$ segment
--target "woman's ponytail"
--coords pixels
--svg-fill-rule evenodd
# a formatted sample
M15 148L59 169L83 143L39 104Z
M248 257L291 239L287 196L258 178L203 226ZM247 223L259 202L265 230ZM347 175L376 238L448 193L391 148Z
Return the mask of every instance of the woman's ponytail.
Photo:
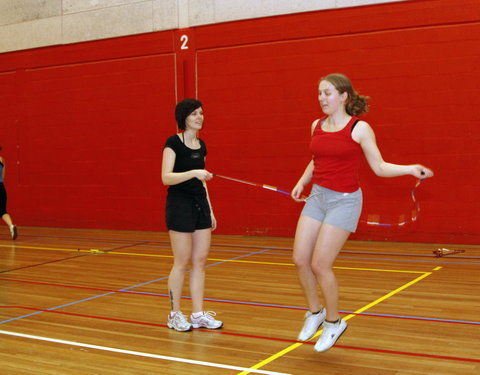
M369 106L367 102L369 98L369 97L361 95L360 95L355 91L353 91L353 93L349 98L346 104L346 111L349 115L354 116L358 116L368 112L369 108Z
M368 112L369 108L367 101L371 98L367 96L359 95L353 88L351 82L348 77L343 74L337 73L333 73L324 77L319 81L325 80L331 83L337 89L340 94L347 92L348 98L345 104L345 108L347 113L352 116L358 116L364 113Z

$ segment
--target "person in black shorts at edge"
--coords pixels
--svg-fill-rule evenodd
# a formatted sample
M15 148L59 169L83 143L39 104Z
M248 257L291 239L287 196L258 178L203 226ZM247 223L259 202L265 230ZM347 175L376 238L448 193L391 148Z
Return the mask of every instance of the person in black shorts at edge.
M214 318L215 312L203 310L205 275L205 265L210 248L211 232L217 227L209 197L206 182L214 176L205 169L205 160L207 153L205 142L198 137L198 132L202 129L204 118L202 103L198 100L186 98L176 105L175 116L180 132L168 138L164 146L162 166L162 183L169 186L166 202L166 223L168 230L174 258L174 262L168 280L168 286L171 305L171 311L168 317L168 327L178 331L189 331L193 328L219 329L223 326L222 322ZM193 311L190 317L191 324L181 311L181 300L183 284L189 263L191 263L190 280L190 291Z
M17 237L17 228L14 224L10 216L7 212L7 195L6 190L4 185L5 173L5 162L4 158L0 155L0 215L4 222L8 225L10 232L11 237L14 241ZM3 149L0 145L0 151Z

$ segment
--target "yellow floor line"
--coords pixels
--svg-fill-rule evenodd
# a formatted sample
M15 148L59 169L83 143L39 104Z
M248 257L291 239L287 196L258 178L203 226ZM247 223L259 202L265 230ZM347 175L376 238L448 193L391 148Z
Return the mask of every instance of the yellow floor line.
M396 294L427 277L433 273L431 272L416 271L394 270L363 268L341 267L333 267L336 269L368 271L403 273L420 273L422 275L374 301L351 314L347 315L343 320L348 320L369 309ZM172 258L172 255L149 254L141 253L133 253L117 252L94 249L86 250L58 248L37 247L31 246L3 245L0 244L0 247L21 248L38 250L59 251L63 251L89 253L104 253L119 255L138 256L153 257ZM266 365L279 358L291 351L305 344L302 343L295 343L275 354L251 367L250 370L255 370ZM212 258L208 258L209 261L215 261L255 264L289 266L295 266L291 263L263 262L259 261L236 260ZM237 375L245 375L251 373L251 371L243 371ZM435 267L434 271L440 270L443 267ZM317 337L322 333L319 331L313 338Z
M426 272L426 273L407 283L393 291L365 306L356 311L352 314L347 315L344 319L344 320L348 320L357 315L367 310L383 301L400 292L414 284L418 282L431 275L433 273L431 272Z
M280 263L276 262L256 261L241 260L231 259L211 258L207 258L208 261L227 262L235 263L258 264L267 265L290 266L294 266L294 263ZM361 271L391 272L394 273L410 273L424 274L426 271L417 271L399 270L381 269L367 268L363 268L345 267L335 266L334 269L354 270ZM173 258L172 255L146 254L140 253L129 253L121 252L109 251L106 253L111 254L118 255L139 256Z
M12 245L0 245L0 247L10 248L19 249L31 249L40 250L59 251L69 251L69 252L73 251L77 251L77 249L73 249L69 248L70 249L59 248L55 248L39 247L19 245L14 245L16 244Z
M385 300L409 287L414 284L422 280L432 274L432 272L425 272L424 274L409 282L389 293L381 297L369 304L359 309L353 313L346 316L343 320L348 320L367 310ZM303 343L295 343L286 348L249 368L255 370L266 365L279 358L291 351L303 345ZM237 374L240 375L246 375L251 373L248 371L243 371ZM321 333L319 330L312 338L318 337Z
M401 273L413 273L424 274L425 272L426 271L421 271L401 270L382 269L362 268L342 267L333 267L337 269L351 270L355 270L372 271L388 272Z
M137 256L150 257L169 258L173 258L173 255L167 255L155 254L137 253L127 253L123 252L107 251L108 254L118 255Z
M151 254L143 253L119 252L95 249L87 249L83 250L77 249L38 247L32 246L0 245L0 247L10 247L28 249L52 251L64 251L82 253L101 254L122 255L133 256L167 258L172 258L174 257L171 255ZM208 258L209 261L216 261L236 263L255 264L269 265L286 266L293 267L294 263L282 263L276 262L256 261L214 258ZM395 270L385 269L363 268L345 267L335 266L334 269L352 270L361 271L387 272L398 273L414 273L423 274L425 271L417 271Z

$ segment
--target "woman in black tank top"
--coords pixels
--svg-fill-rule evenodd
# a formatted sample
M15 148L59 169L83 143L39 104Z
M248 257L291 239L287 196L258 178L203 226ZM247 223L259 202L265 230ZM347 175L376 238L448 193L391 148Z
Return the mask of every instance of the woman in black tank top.
M211 232L216 226L216 221L211 206L206 183L214 175L205 169L205 158L207 151L205 143L197 137L198 133L203 125L203 110L201 101L193 99L185 99L177 104L175 113L178 127L182 132L168 138L163 151L162 172L162 180L164 184L169 186L166 207L166 222L169 233L171 245L174 257L174 263L169 276L168 285L171 307L167 323L168 327L180 331L188 331L195 328L219 329L224 324L214 318L215 312L204 312L203 303L205 276L205 265L210 248ZM190 290L193 310L189 322L180 310L182 289L188 268L190 264Z

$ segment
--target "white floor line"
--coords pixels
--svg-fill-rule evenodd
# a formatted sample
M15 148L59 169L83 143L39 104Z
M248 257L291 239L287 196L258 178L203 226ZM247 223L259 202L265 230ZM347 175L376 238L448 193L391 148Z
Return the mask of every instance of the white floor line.
M246 368L221 364L209 362L199 361L181 358L134 351L108 347L88 344L70 341L26 334L1 330L0 329L0 334L30 339L50 342L67 345L87 348L118 353L160 359L170 361L186 363L197 365L228 369L238 371L247 371L253 373L272 375L290 375L290 374Z

